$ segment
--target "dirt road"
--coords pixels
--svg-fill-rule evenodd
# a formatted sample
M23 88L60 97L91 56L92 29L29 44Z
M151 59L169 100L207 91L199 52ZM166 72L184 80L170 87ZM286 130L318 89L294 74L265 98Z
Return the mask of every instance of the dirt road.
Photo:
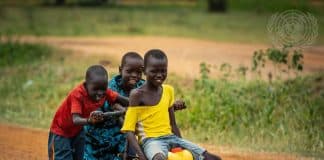
M251 58L254 51L267 48L270 46L259 44L251 44L229 43L183 38L136 36L134 37L99 37L101 38L93 37L20 37L21 41L36 42L43 42L61 48L69 49L78 54L105 54L120 59L125 52L132 51L136 51L143 55L147 50L154 48L159 48L167 53L169 60L169 71L188 78L195 78L199 73L199 65L202 61L217 67L214 71L217 71L222 63L230 63L235 69L240 65L251 66ZM324 71L324 46L314 46L304 50L304 72L306 73L318 71ZM216 72L211 74L216 78L218 73Z
M24 128L19 126L0 123L0 160L45 160L47 155L47 141L48 131L44 130ZM242 152L234 151L228 148L221 147L217 146L200 144L211 152L219 155L225 160L294 160L307 159L307 158L290 155L270 153L262 153Z

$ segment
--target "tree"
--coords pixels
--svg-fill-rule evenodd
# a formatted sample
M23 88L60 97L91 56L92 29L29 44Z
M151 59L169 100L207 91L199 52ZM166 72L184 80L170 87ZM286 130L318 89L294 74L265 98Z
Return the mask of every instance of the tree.
M227 1L225 0L208 0L208 10L211 12L226 12L227 8Z
M55 5L64 5L65 4L65 0L55 0Z

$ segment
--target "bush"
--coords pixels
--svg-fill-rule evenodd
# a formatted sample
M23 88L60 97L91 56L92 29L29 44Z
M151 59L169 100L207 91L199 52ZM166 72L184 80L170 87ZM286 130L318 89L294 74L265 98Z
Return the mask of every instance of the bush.
M212 142L218 144L230 145L263 150L294 152L324 154L324 116L324 97L323 84L324 74L315 75L302 78L298 77L292 80L279 80L272 83L257 80L245 81L227 81L210 79L208 75L209 70L208 65L201 64L201 77L195 81L191 89L176 88L185 100L189 107L187 111L177 113L179 122L181 128L187 131L190 138L200 141Z

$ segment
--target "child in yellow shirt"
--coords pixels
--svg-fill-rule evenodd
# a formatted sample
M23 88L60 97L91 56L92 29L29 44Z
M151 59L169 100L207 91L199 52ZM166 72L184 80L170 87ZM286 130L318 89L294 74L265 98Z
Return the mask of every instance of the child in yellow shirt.
M163 83L167 76L167 63L168 65L167 57L162 50L153 49L147 52L144 58L144 73L146 76L146 82L140 87L131 91L129 100L130 105L126 113L125 120L121 131L126 132L129 143L135 148L139 156L140 160L146 160L146 158L150 160L166 160L168 155L167 155L172 146L177 145L190 151L193 155L194 159L199 160L221 160L218 156L211 154L199 146L181 138L180 132L176 124L173 107L170 107L174 104L179 105L184 105L184 101L178 101L174 102L174 90L172 86L163 84ZM137 122L143 126L144 133L144 137L141 142L141 146L138 144L134 134Z

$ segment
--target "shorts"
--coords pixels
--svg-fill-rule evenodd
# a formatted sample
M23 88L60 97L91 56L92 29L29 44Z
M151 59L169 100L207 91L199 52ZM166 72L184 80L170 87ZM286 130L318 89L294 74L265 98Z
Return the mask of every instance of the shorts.
M83 159L84 147L84 133L82 130L77 136L70 138L63 137L55 134L51 132L49 133L48 146L48 156L49 160L81 160Z
M168 154L168 153L172 146L178 146L188 150L192 153L195 160L204 160L203 153L207 151L203 148L191 142L181 138L175 135L165 135L167 136L163 136L154 138L146 138L143 140L141 145L145 155L148 159L148 160L152 160L154 156L158 153L164 154L167 158Z

